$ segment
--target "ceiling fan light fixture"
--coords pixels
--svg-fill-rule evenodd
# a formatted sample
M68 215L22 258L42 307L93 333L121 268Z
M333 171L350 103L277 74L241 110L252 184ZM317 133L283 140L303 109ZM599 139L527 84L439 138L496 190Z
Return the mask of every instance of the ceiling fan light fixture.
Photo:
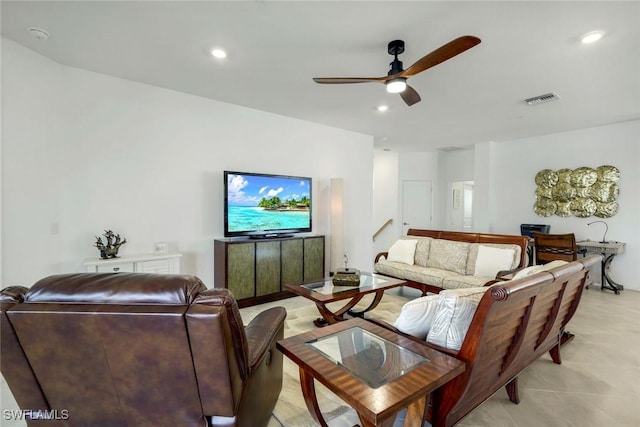
M386 83L386 89L388 93L399 93L403 92L406 88L407 87L406 78L399 77L388 81Z

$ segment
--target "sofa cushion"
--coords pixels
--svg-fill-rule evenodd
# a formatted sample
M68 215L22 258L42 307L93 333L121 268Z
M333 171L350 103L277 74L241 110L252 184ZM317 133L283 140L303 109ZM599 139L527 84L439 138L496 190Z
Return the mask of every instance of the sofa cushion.
M398 239L388 250L387 260L390 261L400 262L409 265L413 265L417 241L418 240L412 239Z
M429 255L430 248L433 238L427 237L417 237L417 243L415 253L415 264L423 267L427 267L427 262Z
M489 247L503 249L509 249L513 250L513 261L510 267L505 270L511 270L516 268L520 265L521 247L514 244L506 244L484 243L472 243L470 246L467 264L466 269L466 275L474 275L475 273L476 264L478 253L480 246L484 246Z
M420 283L423 283L438 287L442 287L444 278L449 277L456 277L460 275L449 271L418 266L419 265L409 265L402 263L381 259L374 265L374 271L377 273L403 279L409 280Z
M427 261L427 267L435 268L452 271L461 274L465 274L468 254L469 252L470 243L465 242L451 241L443 239L432 240L429 252L429 257Z
M510 270L513 263L514 249L505 249L481 245L478 247L478 253L475 267L474 276L489 278L495 278L499 271Z
M425 339L429 331L438 306L438 295L430 295L417 298L406 303L402 308L398 317L394 323L395 327L402 332L416 337L421 339Z
M408 265L403 263L391 261L381 258L374 266L374 271L377 273L394 277L404 279L406 271L407 271Z
M426 340L431 343L453 350L459 350L465 337L477 307L483 295L490 287L475 288L446 290L439 293L438 308Z
M470 276L457 275L449 277L444 278L441 287L446 290L447 289L457 289L464 288L481 287L485 285L489 280L484 277Z
M461 276L459 274L451 271L426 267L414 266L408 267L404 273L404 279L410 280L415 282L427 284L442 288L445 279Z

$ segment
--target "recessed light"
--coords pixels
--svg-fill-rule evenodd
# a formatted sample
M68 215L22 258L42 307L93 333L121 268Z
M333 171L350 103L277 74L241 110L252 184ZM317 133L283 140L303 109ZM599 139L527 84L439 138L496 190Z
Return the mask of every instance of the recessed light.
M593 31L583 35L580 39L583 44L588 44L593 43L599 40L603 37L604 33L603 31Z
M227 53L222 49L218 48L215 48L211 50L211 54L215 57L220 59L225 58L227 57Z
M377 110L380 112L384 112L388 110L388 106L386 105L381 105L377 107Z

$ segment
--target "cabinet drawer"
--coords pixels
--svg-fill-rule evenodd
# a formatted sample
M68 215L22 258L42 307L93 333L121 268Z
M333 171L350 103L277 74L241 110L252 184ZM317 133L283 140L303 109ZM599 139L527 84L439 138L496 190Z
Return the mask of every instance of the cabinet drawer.
M154 261L149 261L139 262L137 268L135 272L146 273L168 274L173 272L171 268L169 260L158 260Z
M134 263L129 263L114 264L106 265L100 265L96 266L96 271L99 272L134 272Z

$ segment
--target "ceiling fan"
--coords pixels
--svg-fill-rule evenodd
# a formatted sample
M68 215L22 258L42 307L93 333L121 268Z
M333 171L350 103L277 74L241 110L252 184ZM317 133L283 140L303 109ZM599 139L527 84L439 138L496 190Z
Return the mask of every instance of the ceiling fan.
M401 61L397 57L405 51L405 43L401 40L395 40L388 43L388 53L394 56L394 60L390 64L390 69L387 76L379 77L355 77L313 78L316 83L325 84L343 84L373 82L384 83L389 93L399 93L406 104L410 106L420 101L421 99L418 93L411 87L406 82L408 78L439 64L479 44L481 40L474 36L466 35L457 38L447 43L439 48L424 56L405 70Z

